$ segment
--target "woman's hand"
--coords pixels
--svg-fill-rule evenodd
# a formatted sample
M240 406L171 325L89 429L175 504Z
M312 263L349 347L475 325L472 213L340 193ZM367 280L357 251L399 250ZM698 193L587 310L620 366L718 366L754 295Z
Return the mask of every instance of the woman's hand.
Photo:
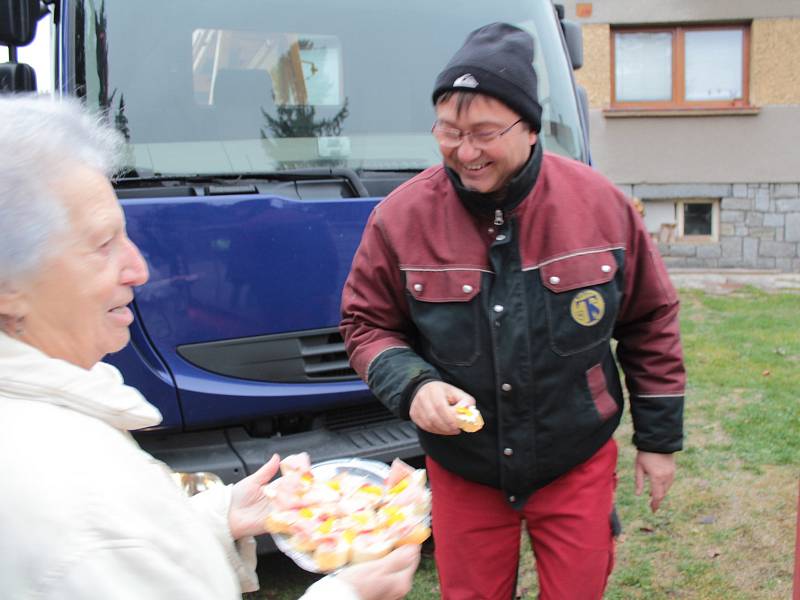
M411 588L414 574L419 563L421 546L417 545L405 545L395 550L383 558L346 567L335 576L345 581L356 591L361 600L398 600L406 596Z
M232 537L237 540L243 537L259 535L265 533L265 523L269 502L262 489L273 477L277 473L280 463L280 457L276 454L256 472L233 485L230 507L228 517L229 526Z

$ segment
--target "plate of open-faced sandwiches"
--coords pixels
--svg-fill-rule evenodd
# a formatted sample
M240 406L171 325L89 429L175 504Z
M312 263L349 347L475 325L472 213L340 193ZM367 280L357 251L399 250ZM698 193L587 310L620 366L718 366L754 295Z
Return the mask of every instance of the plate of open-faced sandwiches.
M277 547L307 571L325 573L334 571L351 563L363 562L382 557L400 545L422 543L430 534L430 496L424 469L415 469L398 458L390 465L378 461L355 458L330 460L312 465L306 452L285 457L281 462L281 476L265 486L264 491L270 501L270 510L265 526L272 535Z

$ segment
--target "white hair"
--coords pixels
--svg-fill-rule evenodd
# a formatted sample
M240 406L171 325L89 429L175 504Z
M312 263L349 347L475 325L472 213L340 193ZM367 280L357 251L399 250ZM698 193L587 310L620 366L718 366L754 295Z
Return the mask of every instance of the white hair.
M54 249L51 242L53 234L66 229L69 217L60 196L60 183L76 165L83 165L110 176L119 163L123 146L123 138L100 117L91 116L77 100L24 94L0 96L0 288L36 272L45 257Z

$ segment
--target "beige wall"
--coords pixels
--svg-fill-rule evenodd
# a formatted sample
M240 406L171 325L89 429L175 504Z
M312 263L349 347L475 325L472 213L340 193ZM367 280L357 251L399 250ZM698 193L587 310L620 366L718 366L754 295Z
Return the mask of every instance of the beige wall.
M791 19L778 19L756 20L751 24L751 103L757 106L772 104L800 104L800 17Z
M710 183L797 182L800 178L800 152L797 147L800 136L800 106L765 106L756 116L607 118L599 109L590 110L590 135L593 164L616 184L655 183Z
M582 26L584 49L584 62L583 67L575 72L577 82L585 87L589 97L590 107L607 107L610 102L611 71L610 42L610 26L606 24L591 24Z

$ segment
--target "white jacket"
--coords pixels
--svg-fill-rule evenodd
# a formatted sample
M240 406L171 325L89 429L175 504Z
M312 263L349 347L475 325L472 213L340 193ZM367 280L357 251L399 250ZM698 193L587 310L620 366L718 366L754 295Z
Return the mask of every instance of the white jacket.
M89 371L47 356L31 347L0 333L0 600L54 599L219 600L240 598L241 592L257 589L255 543L252 537L233 542L228 526L231 486L220 486L188 499L173 481L168 468L141 449L127 431L158 424L162 415L134 389L124 384L118 370L102 362ZM358 600L351 588L335 578L325 578L310 588L304 599Z

